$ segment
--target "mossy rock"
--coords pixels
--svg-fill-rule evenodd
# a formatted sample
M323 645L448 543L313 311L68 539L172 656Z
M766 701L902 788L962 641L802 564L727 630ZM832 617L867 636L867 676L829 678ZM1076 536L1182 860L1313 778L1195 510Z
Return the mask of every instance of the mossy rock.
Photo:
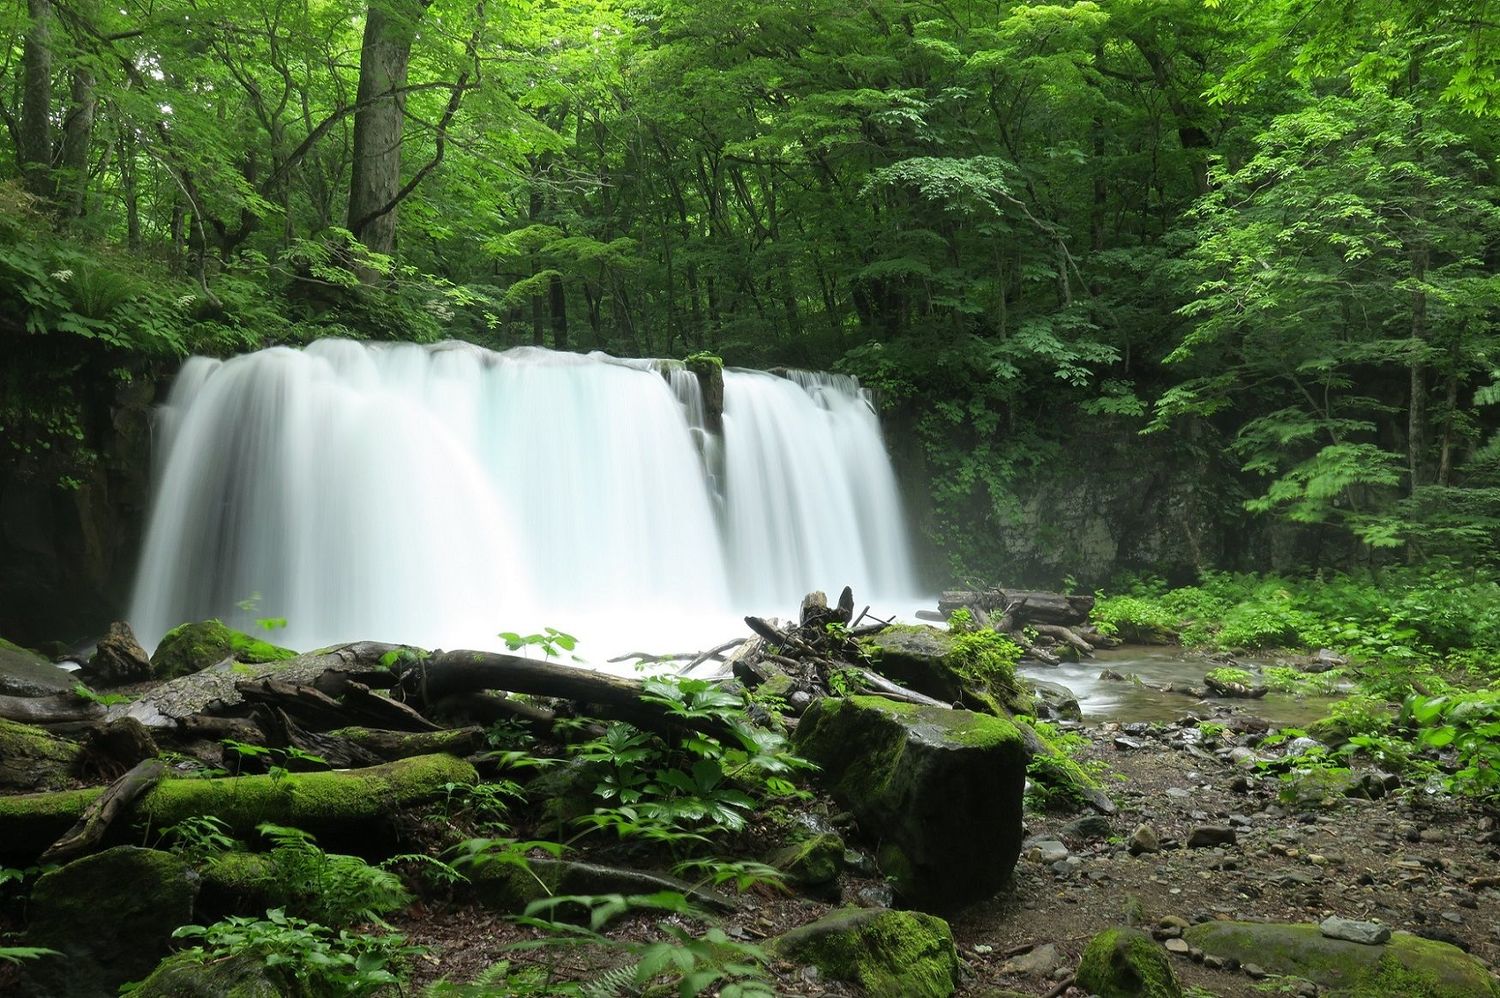
M1015 674L1013 662L988 661L984 655L976 656L960 642L958 635L946 630L918 625L894 625L860 641L874 669L891 680L946 703L960 703L972 710L1003 716L1011 714L1032 714L1035 708L1032 694ZM994 635L996 641L1006 640L999 635Z
M1049 810L1077 811L1086 805L1106 814L1113 814L1117 809L1100 782L1087 772L1077 761L1043 737L1032 725L1017 719L1015 723L1021 732L1032 755L1029 773L1030 779L1044 790L1043 797Z
M1168 955L1142 931L1129 928L1115 928L1099 933L1090 941L1080 961L1076 976L1078 987L1103 998L1181 998L1182 990L1175 977Z
M905 904L943 914L989 897L1006 882L1020 853L1022 801L1027 762L1026 746L1016 724L998 717L961 710L913 705L870 696L818 699L804 715L795 733L796 750L822 767L822 777L836 797L851 809L862 827L883 840L880 862Z
M279 647L232 628L216 620L184 624L170 630L162 639L151 659L153 676L168 679L195 673L228 658L247 664L261 664L289 659L297 656L295 651Z
M80 753L79 744L40 728L0 718L0 790L15 791L57 790L65 787L72 781L74 768Z
M769 943L769 949L777 958L813 965L829 977L859 984L871 998L946 998L956 990L959 973L959 960L948 924L940 918L919 912L869 908L850 908L833 912L816 921L791 930Z
M78 683L77 677L36 652L0 638L0 695L31 697L43 696L69 691Z
M145 977L168 951L173 930L192 921L199 879L185 859L175 854L132 846L119 846L75 861L39 878L28 903L31 919L24 943L62 951L64 959L40 961L26 970L36 996L100 994L113 994L120 984Z
M815 888L827 886L835 882L842 868L845 843L839 835L826 831L782 847L770 857L770 864L783 872L792 883L802 887Z
M1318 925L1212 921L1188 928L1183 937L1207 954L1259 965L1272 973L1309 979L1342 998L1382 998L1399 994L1405 998L1498 998L1500 987L1482 963L1452 945L1397 932L1386 944L1368 945L1325 937Z
M290 893L275 876L274 869L266 854L254 853L235 850L215 855L200 867L202 882L198 907L208 913L207 917L220 917L232 914L256 914L274 907L284 907L291 899Z
M258 957L244 955L205 960L198 953L184 952L172 956L161 962L154 971L131 992L133 998L279 998L292 992L287 981L272 968L266 967Z

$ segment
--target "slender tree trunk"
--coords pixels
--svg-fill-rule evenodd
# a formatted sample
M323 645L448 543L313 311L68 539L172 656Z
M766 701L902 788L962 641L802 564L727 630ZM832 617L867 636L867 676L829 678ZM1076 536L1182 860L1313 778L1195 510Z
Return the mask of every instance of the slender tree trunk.
M553 348L560 351L569 350L569 338L567 318L565 288L561 276L554 274L551 278L549 286L549 309L553 333Z
M86 68L78 68L72 72L70 109L64 123L60 160L64 172L61 181L66 193L63 203L64 213L77 219L85 214L89 177L89 156L97 105L92 72Z
M347 217L349 230L372 252L391 255L395 249L397 214L394 203L401 185L401 149L407 76L411 48L418 23L430 0L372 0L368 9L361 49L357 100L361 106L354 114L352 173Z
M122 192L126 214L127 248L132 254L140 253L142 247L134 138L134 134L127 129L119 140L119 158Z
M52 45L51 34L54 18L52 0L28 0L29 26L25 37L22 61L22 101L18 139L17 159L25 187L34 195L50 199L55 193L55 180L52 170L53 147L51 121Z

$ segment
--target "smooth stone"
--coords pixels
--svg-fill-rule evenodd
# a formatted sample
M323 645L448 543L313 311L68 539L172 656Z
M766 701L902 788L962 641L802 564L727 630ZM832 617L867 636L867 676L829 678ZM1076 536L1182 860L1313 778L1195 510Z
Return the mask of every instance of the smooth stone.
M1391 930L1380 923L1347 919L1336 916L1329 916L1322 921L1319 927L1323 936L1368 945L1377 945L1387 942L1391 936Z

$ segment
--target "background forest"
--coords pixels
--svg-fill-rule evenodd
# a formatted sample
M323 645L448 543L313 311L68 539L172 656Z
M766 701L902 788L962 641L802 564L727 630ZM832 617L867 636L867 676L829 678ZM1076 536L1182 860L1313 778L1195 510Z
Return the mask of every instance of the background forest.
M1088 2L621 0L9 0L3 18L0 105L9 140L0 156L0 438L6 477L97 503L119 399L156 388L187 352L223 354L330 335L678 356L707 350L734 364L847 370L876 391L943 576L1051 578L1116 569L1347 567L1383 560L1493 567L1500 512L1497 322L1500 317L1500 10L1485 0L1104 0ZM1118 542L1092 563L1072 521L1050 510L1064 500L1095 506L1121 501L1188 538L1181 558Z

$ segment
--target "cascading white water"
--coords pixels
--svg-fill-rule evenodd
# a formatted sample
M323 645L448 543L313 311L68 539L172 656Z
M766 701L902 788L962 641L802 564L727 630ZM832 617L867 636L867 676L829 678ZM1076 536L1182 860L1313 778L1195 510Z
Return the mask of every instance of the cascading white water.
M378 345L326 339L301 350L275 348L221 362L195 358L186 363L159 421L155 493L129 619L148 648L176 623L216 616L248 629L257 618L283 617L288 625L270 638L299 649L358 639L401 641L431 647L497 647L499 631L535 631L547 624L579 635L591 661L626 647L679 651L742 630L739 614L789 613L807 590L852 584L862 598L906 601L917 594L895 485L874 412L851 378L726 371L723 441L705 431L703 401L695 378L651 364L522 348L499 354L466 344Z

